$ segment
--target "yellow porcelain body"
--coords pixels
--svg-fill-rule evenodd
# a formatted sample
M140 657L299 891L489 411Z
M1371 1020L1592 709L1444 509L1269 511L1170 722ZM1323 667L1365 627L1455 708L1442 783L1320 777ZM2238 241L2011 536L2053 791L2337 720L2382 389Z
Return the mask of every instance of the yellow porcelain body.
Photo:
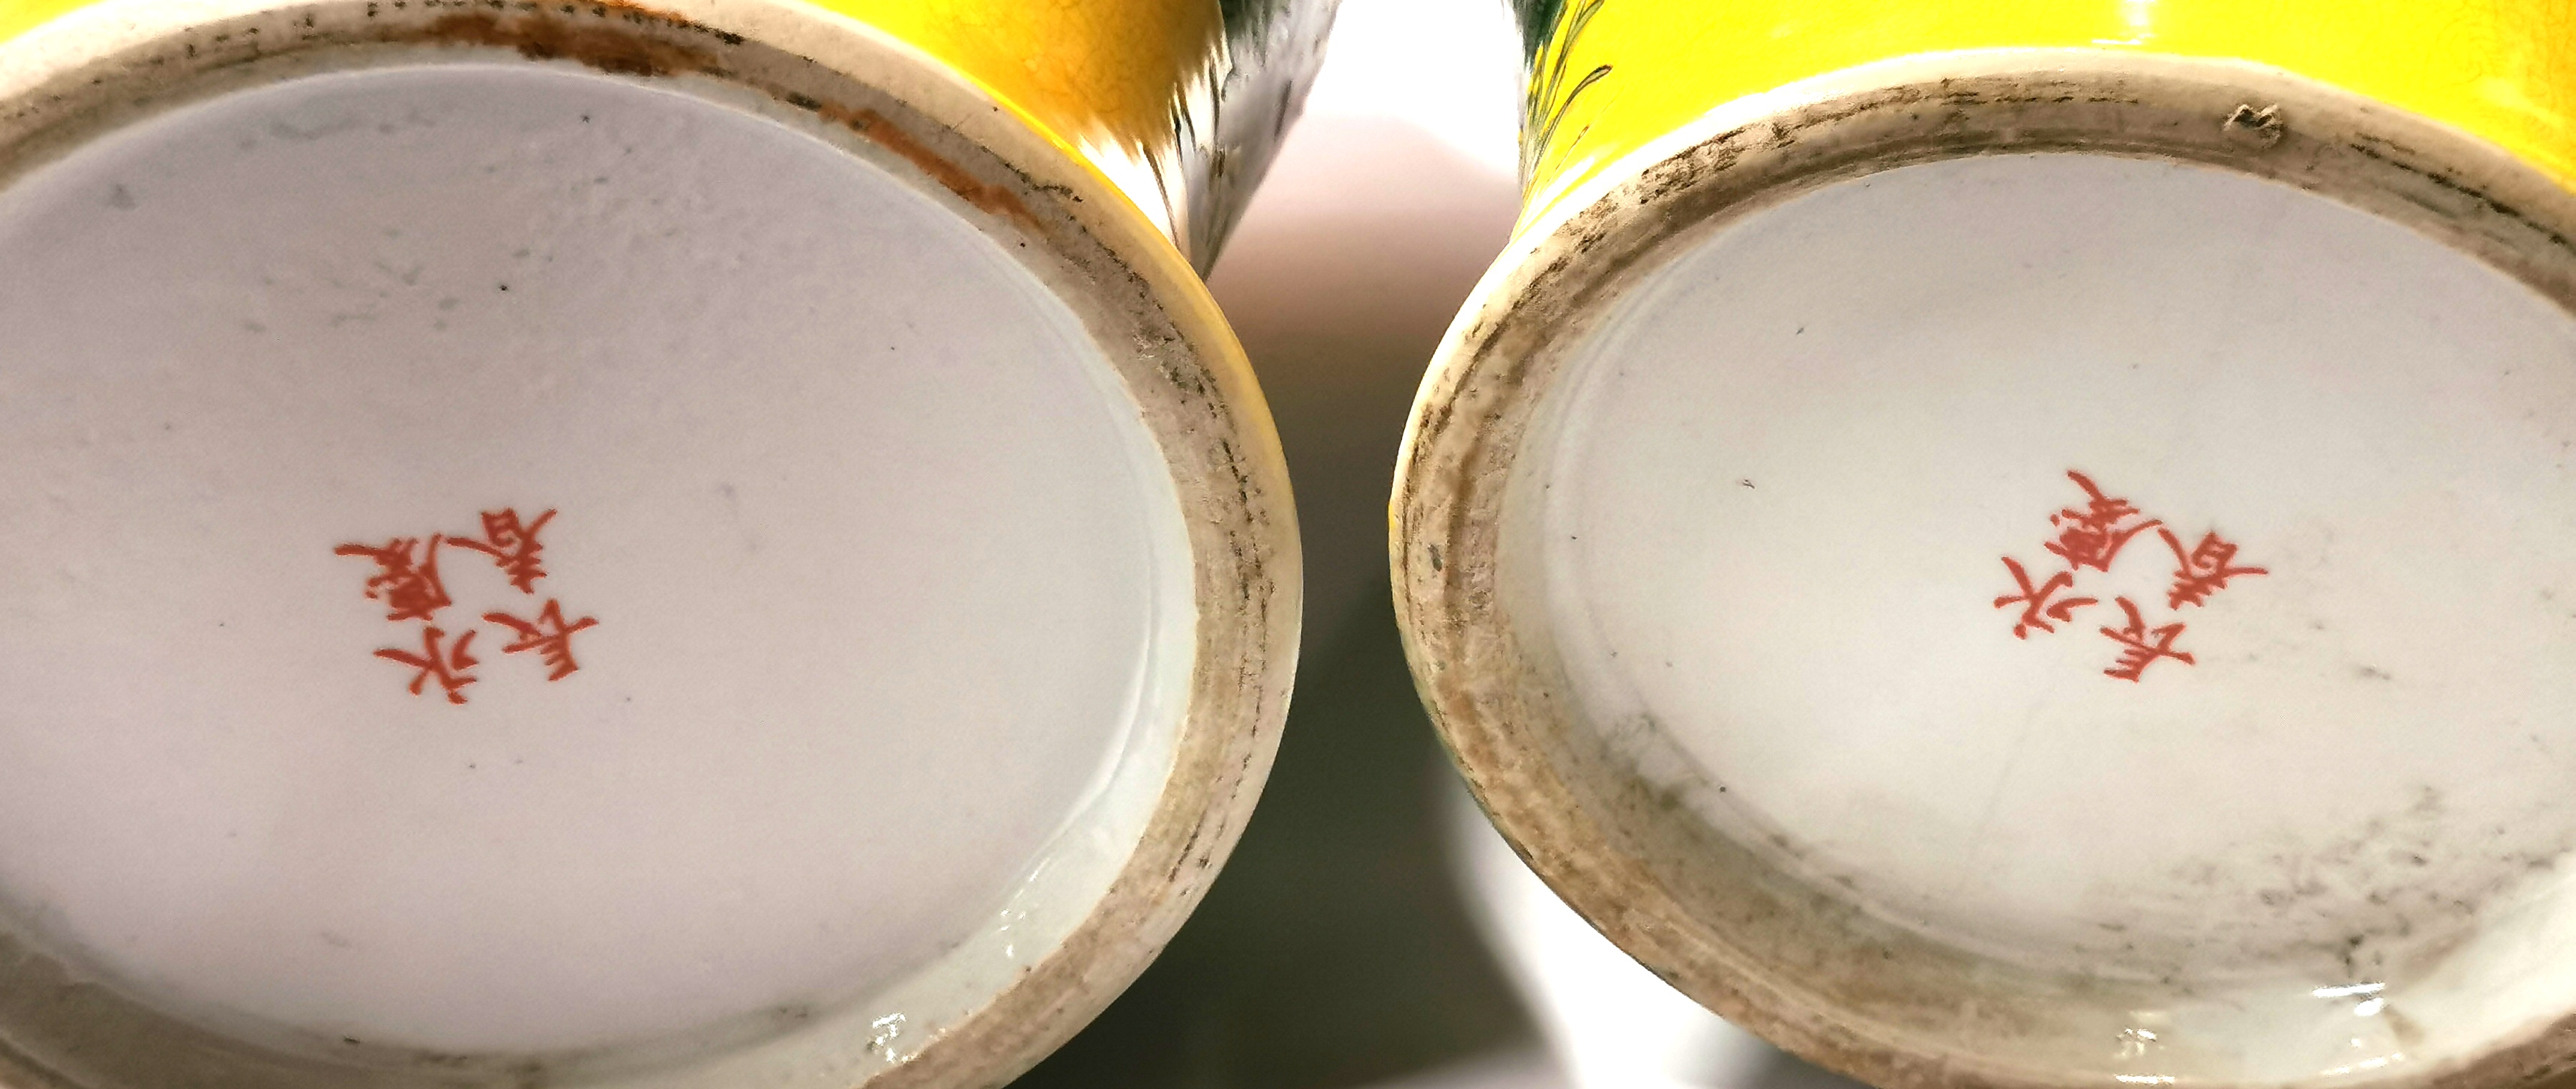
M1053 4L997 3L992 0L823 0L821 6L860 19L944 61L1036 119L1054 139L1070 148L1111 143L1138 146L1169 137L1169 113L1192 74L1206 71L1222 43L1220 17L1214 0L1140 0L1117 4Z
M2468 131L2503 147L2567 186L2576 187L2576 0L1988 0L1915 4L1862 0L1565 0L1524 9L1532 56L1524 139L1525 224L1612 162L1727 101L1874 61L1948 51L2020 48L2075 48L2247 61L2277 67Z
M820 6L865 22L940 60L1023 112L1043 133L1096 167L1128 193L1204 273L1268 160L1318 62L1333 8L1331 0L1269 0L1221 5L1219 0L1124 0L1065 3L1042 0L819 0Z
M1187 228L1176 224L1156 167L1180 163L1189 134L1175 119L1188 117L1193 100L1211 96L1228 53L1218 0L1122 0L1116 3L1032 3L1019 0L819 0L820 6L865 22L940 60L1023 112L1047 137L1102 170L1187 249Z

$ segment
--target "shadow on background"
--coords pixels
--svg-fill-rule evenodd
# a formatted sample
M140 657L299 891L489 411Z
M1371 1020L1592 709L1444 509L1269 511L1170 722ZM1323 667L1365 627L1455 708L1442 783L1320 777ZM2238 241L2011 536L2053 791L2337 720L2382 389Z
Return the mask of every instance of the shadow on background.
M1443 842L1440 810L1445 762L1416 697L1395 630L1387 582L1385 507L1397 447L1414 391L1443 331L1506 237L1518 200L1511 180L1458 156L1407 123L1370 118L1311 117L1293 135L1211 281L1253 360L1277 421L1297 491L1307 583L1302 665L1277 764L1241 843L1200 908L1157 962L1090 1028L1018 1082L1023 1089L1082 1086L1323 1089L1381 1082L1498 1050L1530 1046L1529 1023L1469 923Z

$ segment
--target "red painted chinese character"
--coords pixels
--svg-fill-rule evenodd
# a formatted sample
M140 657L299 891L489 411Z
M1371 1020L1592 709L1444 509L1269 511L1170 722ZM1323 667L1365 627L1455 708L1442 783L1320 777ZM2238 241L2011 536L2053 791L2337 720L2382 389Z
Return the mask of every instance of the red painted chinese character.
M476 633L467 630L443 656L439 645L445 633L437 626L426 626L423 635L423 653L418 655L394 649L382 649L375 652L375 656L413 667L420 671L408 688L413 695L420 695L429 681L435 679L445 692L449 703L461 705L467 702L461 690L467 684L475 683L477 679L463 673L480 662L468 655L467 648Z
M2106 572L2119 550L2138 533L2161 524L2159 520L2151 519L2123 526L2123 522L2142 513L2123 499L2105 497L2090 479L2078 472L2070 471L2066 474L2086 491L2091 501L2085 509L2066 508L2050 518L2051 524L2061 527L2058 540L2044 547L2068 561L2070 571L2090 567Z
M509 576L511 584L524 593L533 593L533 582L546 576L539 557L542 547L537 538L538 531L557 513L550 509L524 525L513 507L497 512L486 512L481 515L486 540L481 541L460 537L450 539L452 544L489 554Z
M2169 597L2169 608L2178 608L2184 605L2203 605L2210 594L2226 587L2229 577L2268 574L2265 568L2229 566L2239 547L2222 539L2213 531L2208 534L2187 554L2179 538L2168 529L2158 529L2159 533L2175 555L2179 565Z
M539 652L541 660L552 669L548 681L560 680L579 668L569 648L569 639L573 633L597 625L596 619L587 617L567 624L557 600L549 599L535 622L524 621L504 612L486 613L484 619L512 628L520 634L520 639L504 648L505 654L534 649Z
M432 535L427 541L426 555L415 565L412 553L421 540L396 538L380 549L358 544L344 544L334 549L334 555L367 557L379 565L379 573L367 579L365 597L385 602L389 606L388 621L429 620L436 610L452 603L436 570L437 553L443 537Z
M2073 610L2098 602L2093 598L2072 597L2049 601L2054 592L2072 587L2074 577L2068 572L2056 572L2041 586L2034 588L2023 566L2009 556L2002 559L2019 586L2021 594L2000 596L1994 600L1994 607L2001 608L2020 602L2024 608L2014 627L2015 637L2025 639L2030 628L2052 633L2056 630L2050 621L2070 622Z
M2185 628L2184 623L2176 623L2148 630L2136 605L2124 596L2115 600L2129 618L2126 629L2100 628L2101 632L2125 647L2115 667L2103 672L2113 678L2139 682L2145 668L2158 658L2171 658L2188 665L2195 664L2191 654L2172 649L2173 642Z

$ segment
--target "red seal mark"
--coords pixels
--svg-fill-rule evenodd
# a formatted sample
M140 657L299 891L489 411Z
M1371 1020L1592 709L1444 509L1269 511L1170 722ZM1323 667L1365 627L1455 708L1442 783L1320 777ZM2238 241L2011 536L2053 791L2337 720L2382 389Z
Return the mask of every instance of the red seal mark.
M335 555L369 558L377 564L379 571L365 582L364 597L384 602L389 608L388 621L428 620L437 610L452 604L437 570L436 559L442 537L433 533L427 540L427 552L416 561L413 554L422 542L420 538L395 538L381 548L355 543L341 545L334 549Z
M520 640L502 648L506 654L535 650L543 663L552 669L548 681L559 681L580 668L571 653L570 640L572 634L597 625L596 619L586 617L576 622L567 623L558 601L549 599L535 621L524 621L504 612L484 613L485 620L511 628L519 633Z
M2210 532L2188 553L2184 551L2180 539L2169 530L2159 529L2159 534L2176 556L2178 566L2174 584L2168 595L2168 609L2178 609L2185 605L2203 605L2211 594L2226 587L2230 577L2268 574L2265 568L2230 566L2238 549L2237 545L2224 541L2214 531Z
M435 678L451 704L461 705L467 702L461 689L478 680L464 673L480 662L468 655L467 648L476 633L471 631L464 632L444 654L439 646L446 633L436 626L425 626L422 632L424 649L417 655L394 649L378 649L374 655L418 669L408 688L413 695L422 695L427 683Z
M2067 507L2048 517L2056 536L2042 545L2066 565L2037 583L2019 561L2010 556L2002 558L2018 589L1993 599L1994 608L2021 607L2012 630L2015 637L2027 640L2032 631L2055 633L2057 623L2070 622L2077 610L2100 603L2097 597L2074 596L2087 570L2108 576L2127 542L2153 528L2175 556L2177 567L2165 599L2167 611L2206 604L2212 595L2227 588L2231 579L2269 574L2265 568L2235 564L2239 546L2210 530L2191 549L2161 518L2151 517L2126 499L2108 495L2085 474L2071 470L2066 474L2088 497L2084 507ZM2174 645L2187 628L2180 620L2154 625L2128 596L2113 599L2127 617L2124 627L2100 626L2099 632L2120 646L2116 663L2103 674L2119 680L2141 683L2147 667L2163 659L2194 666L2194 657Z
M2061 528L2056 540L2043 546L2066 561L2074 572L2088 567L2107 573L2121 548L2136 534L2160 524L2158 519L2128 522L2141 513L2125 499L2106 497L2087 476L2071 470L2066 474L2088 494L2091 502L2084 508L2065 508L2050 517L2051 524Z
M550 509L524 525L513 507L496 512L486 512L481 515L485 540L460 537L448 537L449 543L489 555L509 577L511 585L523 593L533 594L533 582L546 576L540 557L542 546L536 535L557 513Z
M2018 584L2021 593L1996 597L1994 607L2001 608L2019 602L2025 606L2014 628L2016 638L2027 639L2030 628L2053 633L2055 629L2052 622L2071 622L2073 610L2098 602L2095 598L2071 597L2050 601L2052 595L2073 585L2073 575L2066 571L2054 572L2046 582L2034 588L2025 570L2019 562L2008 556L2002 560Z
M467 672L479 663L466 650L478 632L469 627L443 648L448 632L434 623L437 612L455 603L437 567L441 545L452 545L484 554L498 567L509 587L522 595L534 596L534 583L547 577L539 534L557 514L552 508L524 522L513 507L481 514L483 538L434 534L424 537L397 537L380 547L355 542L334 547L334 555L368 558L378 567L365 583L364 597L385 603L389 623L420 623L421 650L379 649L373 655L415 669L408 691L421 696L434 680L451 705L465 705L464 687L479 680ZM570 647L573 634L598 625L595 616L568 622L559 599L549 598L533 620L522 620L505 609L482 612L482 619L517 632L518 640L502 648L508 654L532 651L549 671L547 681L559 681L580 669Z
M2128 624L2123 628L2102 627L2100 632L2124 647L2115 666L2104 671L2106 676L2138 683L2146 667L2158 659L2170 658L2186 665L2195 664L2191 654L2173 649L2174 640L2184 631L2185 625L2179 622L2149 629L2137 606L2125 596L2115 600L2127 616Z

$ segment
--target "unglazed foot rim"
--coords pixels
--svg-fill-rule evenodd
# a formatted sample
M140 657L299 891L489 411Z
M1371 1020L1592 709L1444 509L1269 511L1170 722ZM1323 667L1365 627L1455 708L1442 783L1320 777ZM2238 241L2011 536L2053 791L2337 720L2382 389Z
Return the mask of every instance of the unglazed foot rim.
M801 1010L742 1039L592 1053L470 1056L368 1052L319 1061L242 1042L127 999L34 950L12 947L0 961L0 1024L32 1031L0 1031L0 1084L178 1084L244 1078L280 1085L513 1083L554 1075L633 1085L739 1084L771 1077L818 1077L843 1086L968 1086L1006 1083L1078 1030L1146 967L1193 908L1242 830L1274 754L1294 664L1300 580L1289 489L1274 432L1239 347L1189 266L1112 185L1025 121L931 60L854 22L799 4L769 0L686 0L668 5L397 2L167 4L110 0L0 46L0 186L14 182L122 127L225 94L323 73L460 62L528 66L664 83L722 103L788 116L876 157L918 169L911 182L996 239L1020 241L1028 268L1073 309L1118 374L1177 491L1194 611L1183 712L1133 847L1109 845L1108 890L1041 952L1002 953L1008 972L941 961L882 996L837 1009Z
M1587 723L1551 648L1497 573L1506 495L1538 412L1574 349L1627 292L1727 225L1835 183L1910 165L1994 154L2073 152L2194 164L2294 186L2395 222L2492 267L2564 309L2576 307L2576 199L2502 151L2462 133L2278 70L2249 64L2076 50L1994 50L1911 58L1836 73L1725 106L1558 200L1495 266L1450 331L1420 394L1398 467L1392 510L1392 562L1399 618L1419 687L1443 738L1493 820L1546 881L1626 951L1692 997L1816 1063L1889 1088L2172 1084L2169 1074L2124 1070L2107 1061L2118 1020L2086 1011L2155 1006L2155 986L2058 977L1985 958L1890 924L1777 868L1762 854L1717 834L1603 743L1609 723ZM2565 1069L2576 1052L2576 1011L2471 1049L2404 1064L2280 1079L2186 1070L2181 1083L2371 1084L2475 1087L2524 1082Z

